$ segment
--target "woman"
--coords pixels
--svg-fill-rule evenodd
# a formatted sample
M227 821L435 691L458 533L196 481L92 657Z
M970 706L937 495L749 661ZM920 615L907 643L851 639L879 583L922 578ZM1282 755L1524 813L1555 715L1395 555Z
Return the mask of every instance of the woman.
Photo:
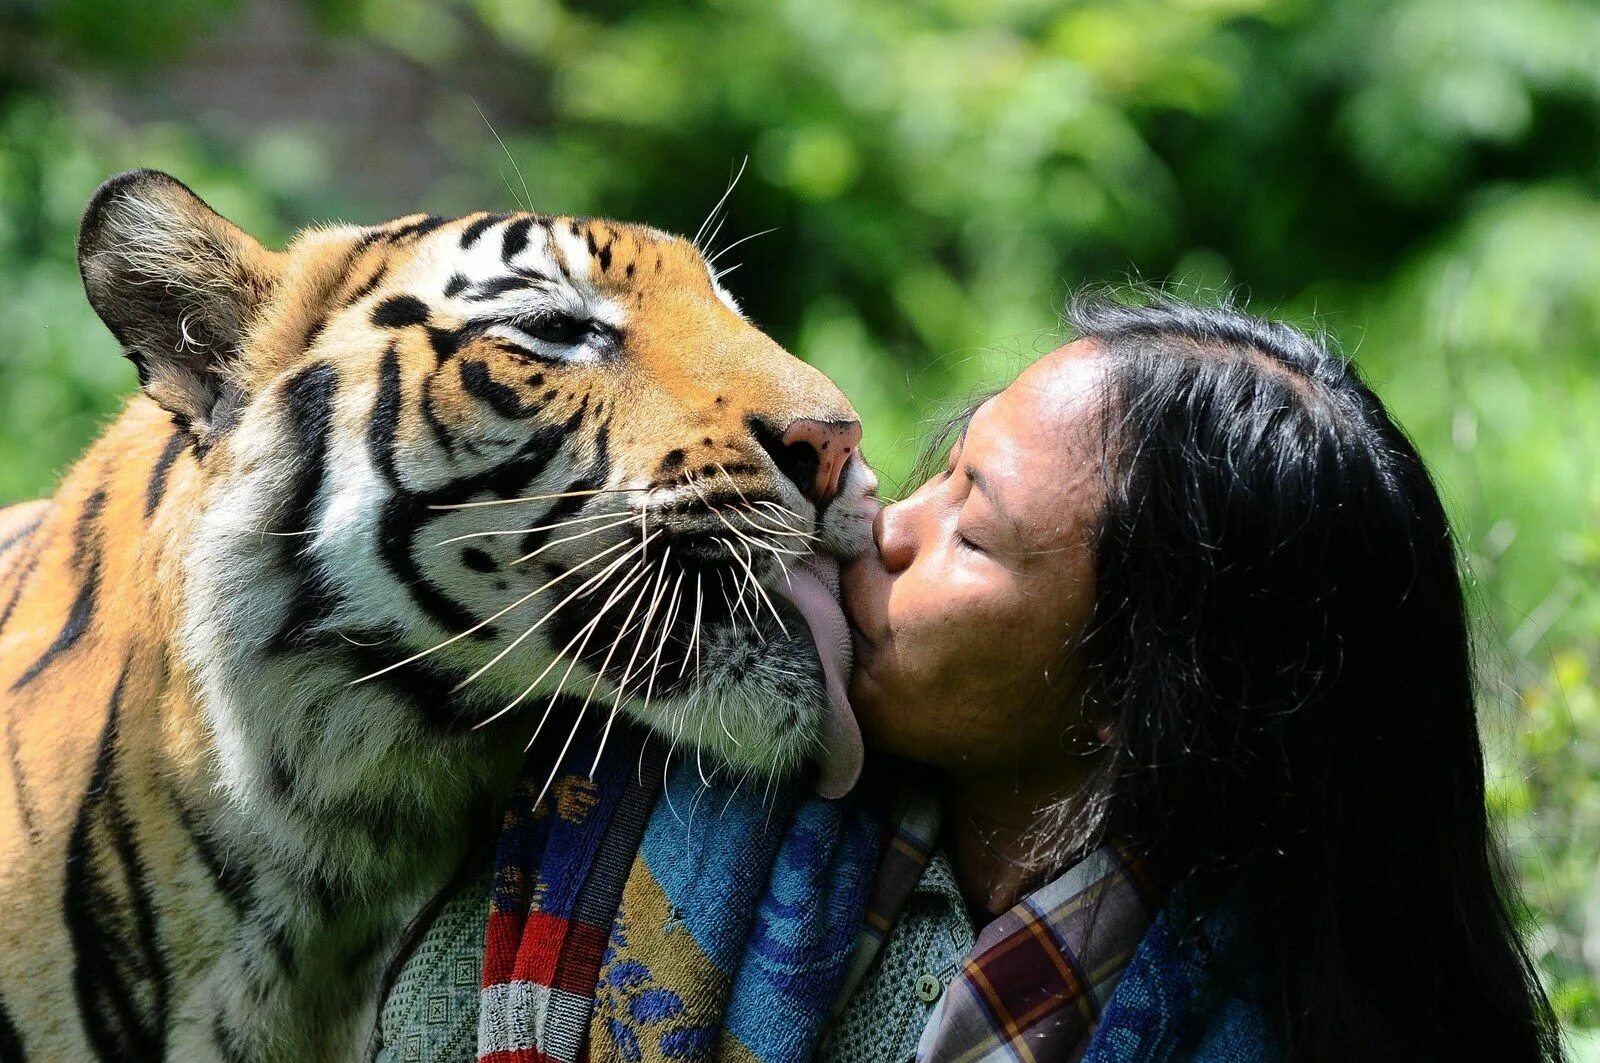
M1561 1050L1548 1004L1516 930L1486 811L1466 617L1454 542L1436 490L1417 452L1348 362L1294 329L1225 308L1197 308L1156 296L1136 306L1083 297L1068 312L1078 339L1041 360L965 420L943 471L877 516L876 550L845 572L844 599L858 638L851 698L870 747L933 768L944 818L939 851L908 895L879 882L876 919L900 915L837 1025L824 1055L833 1058L1001 1059L1558 1059ZM902 855L934 832L913 817L903 828Z

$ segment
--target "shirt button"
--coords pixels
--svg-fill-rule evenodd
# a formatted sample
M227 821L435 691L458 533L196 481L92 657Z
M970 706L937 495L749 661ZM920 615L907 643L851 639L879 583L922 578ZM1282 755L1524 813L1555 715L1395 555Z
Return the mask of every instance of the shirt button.
M931 1003L937 1000L943 991L943 987L939 979L930 974L923 974L917 978L915 985L915 991L919 1000L926 1003Z

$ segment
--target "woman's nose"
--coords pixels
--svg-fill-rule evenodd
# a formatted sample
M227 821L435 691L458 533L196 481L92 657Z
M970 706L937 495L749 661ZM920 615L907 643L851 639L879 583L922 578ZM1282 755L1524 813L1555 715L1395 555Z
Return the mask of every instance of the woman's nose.
M893 574L910 566L915 556L915 539L908 511L911 507L905 502L896 502L883 507L878 513L874 521L874 537L884 568Z

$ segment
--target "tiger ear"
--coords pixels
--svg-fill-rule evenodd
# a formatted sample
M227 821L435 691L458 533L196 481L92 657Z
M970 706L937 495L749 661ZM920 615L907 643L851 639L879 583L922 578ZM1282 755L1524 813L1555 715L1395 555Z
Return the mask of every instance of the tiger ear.
M85 209L78 241L78 262L88 300L136 366L144 392L202 437L215 425L224 396L237 397L228 369L236 361L253 318L271 296L281 274L280 257L215 212L187 187L166 173L145 169L114 176L97 189Z

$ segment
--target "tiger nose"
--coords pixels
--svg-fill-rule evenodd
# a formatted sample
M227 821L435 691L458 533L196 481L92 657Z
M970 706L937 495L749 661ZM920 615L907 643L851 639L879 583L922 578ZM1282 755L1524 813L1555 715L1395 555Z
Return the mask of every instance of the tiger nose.
M804 495L820 509L828 504L838 492L843 471L861 438L861 424L857 421L824 421L812 419L797 419L789 424L777 441L778 446L766 445L780 471L798 486Z

